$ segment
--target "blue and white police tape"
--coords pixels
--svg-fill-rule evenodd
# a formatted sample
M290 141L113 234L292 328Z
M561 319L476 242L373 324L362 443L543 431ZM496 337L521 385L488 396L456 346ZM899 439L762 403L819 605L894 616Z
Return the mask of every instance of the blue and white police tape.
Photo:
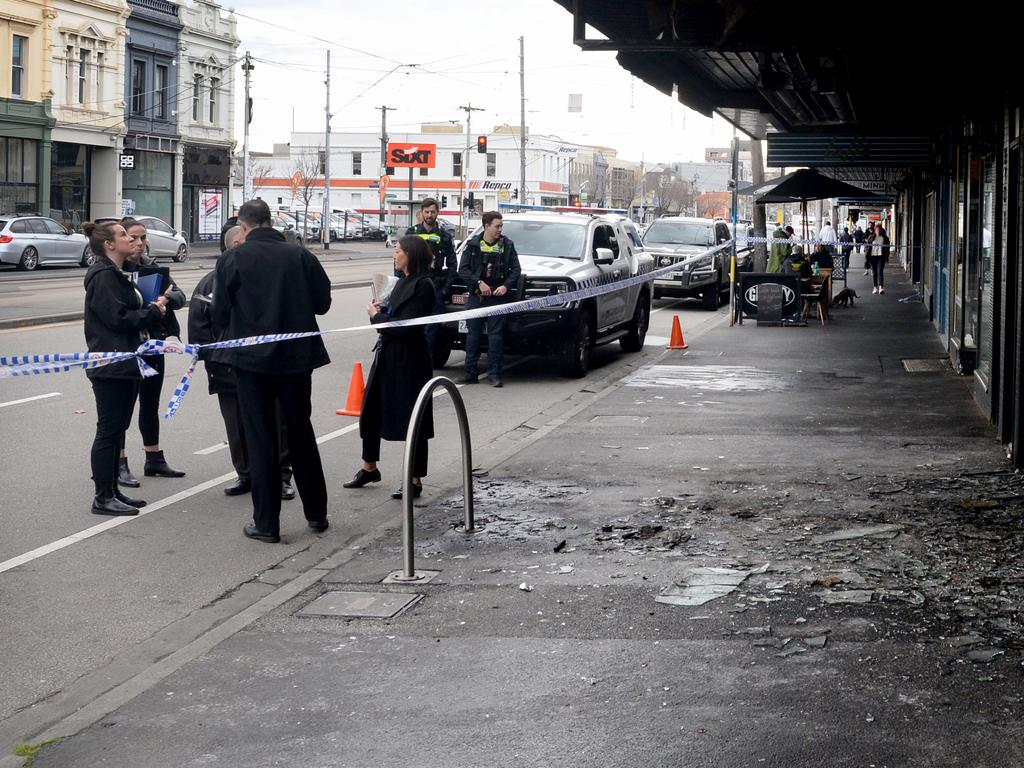
M520 301L404 320L399 320L320 331L260 335L203 344L186 344L171 340L149 340L140 345L135 352L106 352L0 357L0 378L66 372L76 368L94 368L131 359L136 359L144 376L157 374L144 360L145 356L161 354L182 354L191 356L190 364L175 390L164 418L169 419L177 412L189 388L201 351L239 348L332 334L426 325L484 318L562 306L611 292L625 289L667 276L709 256L732 247L732 240L713 248L682 258L673 264L623 279L616 279L572 291Z
M831 245L836 248L848 247L853 249L875 245L869 242L864 242L858 243L854 242L826 241L818 239L777 238L767 237L749 237L742 240L737 240L737 248L743 248L755 244L763 243L771 245L771 244L780 243L788 245L816 245L820 244ZM913 247L920 247L892 244L891 243L886 247L894 249Z

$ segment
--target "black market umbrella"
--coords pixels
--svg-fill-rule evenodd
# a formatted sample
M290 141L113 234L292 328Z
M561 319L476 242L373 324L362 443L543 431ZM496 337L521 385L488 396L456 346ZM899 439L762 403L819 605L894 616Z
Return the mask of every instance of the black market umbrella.
M876 200L881 201L885 198L848 183L825 175L813 169L801 169L761 185L750 191L755 197L754 202L758 204L773 203L801 203L801 210L806 227L806 201L834 198L855 198L867 201Z

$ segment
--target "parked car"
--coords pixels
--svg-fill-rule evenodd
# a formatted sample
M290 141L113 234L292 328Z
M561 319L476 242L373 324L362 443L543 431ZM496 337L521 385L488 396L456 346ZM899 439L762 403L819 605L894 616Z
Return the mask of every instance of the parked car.
M653 270L653 263L632 223L624 217L583 215L571 213L506 214L502 233L514 242L520 259L522 275L518 298L525 299L559 295L584 287L623 280ZM647 282L594 297L510 316L505 335L506 351L558 355L563 375L579 378L588 372L593 347L618 340L623 351L636 352L642 350L651 312L651 286ZM467 329L464 321L444 324L435 346L434 367L444 366L452 348L464 349ZM467 287L457 278L446 301L446 312L464 310L470 296Z
M146 255L153 259L170 258L176 262L184 262L188 260L189 254L186 238L161 219L155 217L135 214L130 216L147 228L147 242ZM121 221L122 217L99 217L94 220L98 223L109 221Z
M88 240L84 235L73 232L51 218L39 216L11 215L0 215L0 263L15 264L19 270L32 271L41 265L60 264L77 264L87 267L91 265L95 258L88 246Z
M660 218L651 224L643 238L644 246L653 257L657 268L667 267L729 240L731 236L726 222L692 217L670 216ZM653 294L655 299L667 296L701 298L704 309L715 310L719 307L722 295L729 288L731 252L727 249L679 267L679 271L654 281Z

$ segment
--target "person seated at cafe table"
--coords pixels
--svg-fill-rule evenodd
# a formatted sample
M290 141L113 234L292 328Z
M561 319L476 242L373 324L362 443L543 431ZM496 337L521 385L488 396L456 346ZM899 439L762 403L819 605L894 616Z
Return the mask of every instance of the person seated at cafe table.
M811 265L804 255L802 246L794 245L792 251L789 256L783 264L782 272L786 274L798 274L801 279L811 279L813 272Z
M824 244L818 244L810 258L810 263L812 267L816 265L821 269L834 269L834 262L833 257Z

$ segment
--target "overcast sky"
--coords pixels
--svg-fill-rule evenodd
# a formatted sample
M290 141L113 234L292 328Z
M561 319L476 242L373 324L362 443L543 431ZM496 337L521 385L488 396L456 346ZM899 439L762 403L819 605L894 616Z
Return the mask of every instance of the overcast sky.
M275 142L287 142L293 126L300 131L323 131L325 49L331 47L333 132L380 131L380 104L398 108L388 114L389 131L417 130L420 123L466 119L459 106L471 103L485 110L473 113L473 134L488 132L501 123L519 124L519 35L525 36L527 124L531 132L560 136L567 141L614 147L624 159L663 162L702 160L704 146L727 146L733 130L722 118L707 119L627 74L609 53L585 53L572 44L572 16L553 0L439 0L435 2L340 0L332 4L317 0L238 0L239 56L248 48L257 59L253 76L254 117L251 127L251 149L269 151ZM242 134L242 74L236 66L238 139ZM569 93L583 94L583 114L568 113Z

